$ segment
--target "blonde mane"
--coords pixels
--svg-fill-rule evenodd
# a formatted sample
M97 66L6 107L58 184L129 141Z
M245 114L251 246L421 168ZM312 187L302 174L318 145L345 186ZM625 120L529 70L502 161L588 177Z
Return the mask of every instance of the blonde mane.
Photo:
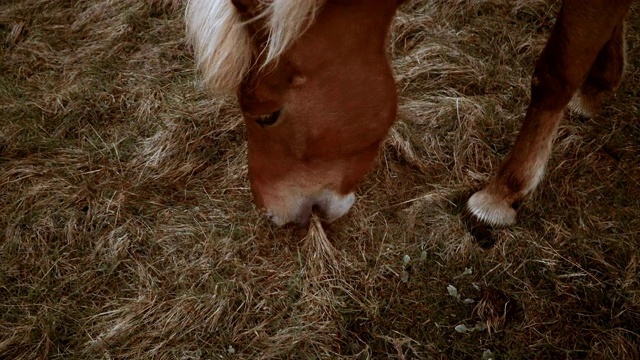
M307 28L313 20L325 0L276 0L266 1L254 19L260 19L265 22L269 36L265 50L266 56L263 64L251 64L256 48L252 41L247 26L240 13L230 0L190 0L187 5L186 12L187 35L194 47L196 63L205 84L215 92L232 92L236 90L243 78L252 66L264 66L278 59Z

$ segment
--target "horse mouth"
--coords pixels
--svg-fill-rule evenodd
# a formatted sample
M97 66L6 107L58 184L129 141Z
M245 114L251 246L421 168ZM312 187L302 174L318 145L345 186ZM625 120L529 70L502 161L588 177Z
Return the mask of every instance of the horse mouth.
M312 197L294 199L292 208L286 209L282 209L280 212L272 210L265 210L265 216L279 228L290 223L300 226L304 226L308 224L312 213L316 214L324 221L329 223L334 221L345 215L352 206L355 201L355 195L351 193L343 195L328 190L324 190L319 194Z

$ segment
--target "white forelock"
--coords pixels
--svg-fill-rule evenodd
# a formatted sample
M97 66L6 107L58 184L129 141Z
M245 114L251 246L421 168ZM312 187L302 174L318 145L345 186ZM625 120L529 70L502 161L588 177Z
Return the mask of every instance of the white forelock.
M255 19L260 19L265 22L269 36L265 49L266 55L262 64L251 64L257 47L251 40L251 35L239 12L230 0L189 0L186 10L187 35L195 50L195 60L205 84L215 92L232 92L236 90L243 78L252 66L262 67L278 59L308 27L325 0L274 0L260 7L259 14L255 15Z

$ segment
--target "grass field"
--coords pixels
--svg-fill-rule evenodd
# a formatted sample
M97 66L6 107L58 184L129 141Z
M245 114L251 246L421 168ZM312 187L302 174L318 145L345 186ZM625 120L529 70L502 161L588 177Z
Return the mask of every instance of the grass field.
M466 197L486 183L513 142L526 108L533 65L553 25L558 3L541 0L410 1L402 7L395 22L391 49L401 100L398 118L374 170L359 187L357 204L345 218L323 227L314 219L309 228L274 228L254 210L247 178L245 128L233 99L215 99L197 84L191 50L184 39L183 0L2 0L0 10L0 359L313 359L318 358L485 359L640 359L640 8L636 2L629 19L627 73L617 95L608 100L601 115L591 120L565 115L545 177L539 189L522 205L517 226L491 231L492 248L482 249L460 219Z

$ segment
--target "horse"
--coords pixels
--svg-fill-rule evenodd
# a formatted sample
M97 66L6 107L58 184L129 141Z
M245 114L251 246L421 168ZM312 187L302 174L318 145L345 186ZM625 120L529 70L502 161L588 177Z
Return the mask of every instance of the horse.
M214 93L235 94L247 128L249 177L255 204L278 226L290 223L305 224L314 209L318 210L325 221L330 222L346 214L355 200L354 189L372 167L382 144L396 117L398 99L388 49L391 25L397 9L403 0L189 0L186 10L187 35L194 47L196 63L205 85ZM516 223L517 207L536 187L542 179L559 123L566 108L586 117L594 116L600 109L603 99L617 88L621 81L625 63L625 19L633 0L563 0L552 32L536 63L531 82L531 96L529 106L514 144L487 185L467 199L466 208L475 221L490 226L507 226Z

